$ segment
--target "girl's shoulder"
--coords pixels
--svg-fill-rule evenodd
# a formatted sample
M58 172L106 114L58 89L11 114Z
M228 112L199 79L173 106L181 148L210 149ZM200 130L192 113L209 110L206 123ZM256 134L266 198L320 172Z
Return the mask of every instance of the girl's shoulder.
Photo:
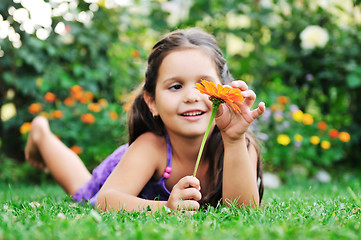
M131 155L137 159L138 164L142 164L141 159L145 161L142 163L148 166L152 165L155 170L155 176L153 177L160 178L167 164L167 150L166 141L164 136L160 136L150 132L148 132L141 135L130 145L129 149L132 153Z
M151 132L146 132L139 136L130 146L130 148L140 152L143 155L147 155L147 157L153 157L162 155L166 154L166 140L164 136L160 136L155 134Z

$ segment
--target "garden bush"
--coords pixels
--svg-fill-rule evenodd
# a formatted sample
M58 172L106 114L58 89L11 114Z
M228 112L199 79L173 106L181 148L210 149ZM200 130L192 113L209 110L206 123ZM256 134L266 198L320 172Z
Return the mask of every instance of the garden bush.
M27 18L19 18L19 12L28 12L26 2L5 0L0 3L0 23L3 28L0 35L0 107L2 114L0 129L2 153L22 161L24 137L18 129L38 114L48 115L55 133L71 147L75 145L83 149L82 156L89 166L94 166L117 145L126 141L124 99L144 78L146 57L151 47L161 35L177 28L199 27L215 35L228 61L230 69L236 79L243 79L256 91L259 101L265 101L271 112L266 112L271 117L266 121L267 115L260 119L255 127L259 136L268 136L268 140L263 143L265 167L270 170L284 171L296 164L305 166L310 172L319 167L329 167L342 159L346 165L355 166L361 156L360 144L361 128L359 109L361 82L361 34L360 2L356 1L310 1L306 0L244 1L219 0L205 1L136 1L131 4L116 5L114 1L51 1L43 6L51 16L51 22L36 23L30 31L25 23ZM68 106L64 101L74 86L79 86L86 92L91 92L94 98L85 104L77 100L75 106ZM291 108L295 104L304 116L312 116L312 125L294 121ZM350 133L350 140L346 142L330 138L328 132L331 128ZM81 114L92 113L96 120L92 125L86 124L81 120ZM109 106L102 106L100 112L93 112L88 104L99 104L104 98ZM41 103L43 110L34 114L28 109L34 103ZM314 145L308 140L314 135L320 138L320 144ZM117 112L119 119L114 122L108 117L111 111ZM50 102L43 98L51 92L57 100ZM321 121L327 124L327 130L320 130L317 126ZM54 111L61 111L62 117L57 119ZM302 142L294 138L295 134L302 136ZM288 99L287 103L277 102L281 98ZM325 141L329 143L329 149L325 149ZM277 141L280 134L284 141ZM282 111L282 120L278 117ZM13 114L7 114L12 109Z

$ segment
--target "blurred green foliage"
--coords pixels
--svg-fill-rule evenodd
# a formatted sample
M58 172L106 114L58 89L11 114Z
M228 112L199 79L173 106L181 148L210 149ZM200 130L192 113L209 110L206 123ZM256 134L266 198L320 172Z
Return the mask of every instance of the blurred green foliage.
M144 78L146 58L153 44L164 34L177 28L198 27L215 35L228 61L230 70L236 79L243 79L256 91L259 101L265 101L267 106L274 105L278 96L287 96L299 109L312 115L316 121L325 121L334 128L352 133L350 144L325 164L318 161L321 153L317 152L305 160L300 159L287 162L302 163L309 162L318 166L331 166L333 162L344 159L344 163L356 166L361 158L360 144L361 122L358 104L361 100L361 22L359 2L349 0L344 2L334 1L281 0L269 1L246 0L241 2L232 0L168 1L136 1L129 5L110 7L109 0L100 1L96 4L80 1L69 11L75 16L85 13L92 17L88 23L75 18L70 19L64 15L52 17L50 35L44 40L40 40L36 34L27 34L10 13L9 9L21 9L22 5L9 0L0 2L0 13L4 21L8 21L21 40L21 48L8 38L0 38L1 50L3 55L0 59L0 88L1 106L11 102L16 108L16 115L7 121L1 121L0 130L3 151L10 156L21 158L24 142L19 130L20 126L34 117L28 110L30 104L44 102L44 95L48 92L54 93L60 102L46 107L46 111L61 109L67 117L52 120L52 125L68 146L83 145L83 157L91 167L119 144L126 142L126 131L125 114L122 108L128 95ZM119 128L107 120L109 116L98 114L96 123L97 127L86 127L79 117L70 117L71 111L61 102L68 96L70 87L78 85L94 94L94 103L103 98L109 102L108 111L115 110L122 117L117 122ZM280 164L282 144L274 144L273 156L265 154L265 161L271 169L289 168L288 164ZM272 139L276 139L279 133L263 126L262 131ZM311 26L321 27L302 39L301 35ZM54 30L61 22L66 30L58 34ZM61 3L51 2L53 11ZM89 134L81 137L81 132ZM70 2L63 2L70 6Z

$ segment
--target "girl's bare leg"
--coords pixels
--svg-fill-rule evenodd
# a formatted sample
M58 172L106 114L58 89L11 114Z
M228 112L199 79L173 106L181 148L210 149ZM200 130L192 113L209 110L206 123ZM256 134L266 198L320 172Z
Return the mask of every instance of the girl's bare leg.
M47 119L39 116L32 121L32 126L25 149L25 159L32 165L41 169L48 170L67 193L71 195L74 195L80 187L88 181L89 181L92 176L78 156L61 142L51 131Z

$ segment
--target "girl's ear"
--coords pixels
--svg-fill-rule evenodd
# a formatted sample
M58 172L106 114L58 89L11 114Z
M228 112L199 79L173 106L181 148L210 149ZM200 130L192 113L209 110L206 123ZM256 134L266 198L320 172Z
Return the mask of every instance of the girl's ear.
M144 95L143 95L145 102L147 105L149 109L153 115L153 116L157 116L158 114L158 112L156 108L155 100L148 92L144 91Z

